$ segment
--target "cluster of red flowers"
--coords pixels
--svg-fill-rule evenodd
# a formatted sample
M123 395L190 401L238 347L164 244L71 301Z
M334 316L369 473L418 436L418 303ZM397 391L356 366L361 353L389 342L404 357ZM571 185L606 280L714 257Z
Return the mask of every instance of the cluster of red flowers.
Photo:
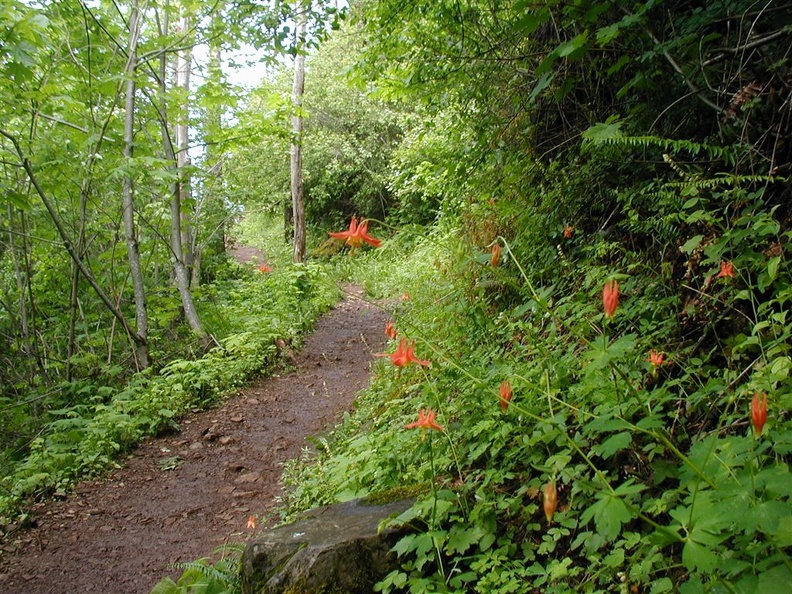
M393 353L377 353L376 356L381 357L388 357L396 367L402 368L412 363L423 366L428 366L432 363L427 360L418 359L414 353L415 343L408 341L404 338L400 338L397 348ZM431 429L442 431L442 427L435 422L436 412L430 408L420 410L418 421L406 425L405 428L412 428ZM389 338L394 340L398 337L398 333L393 322L388 322L385 327L385 333Z

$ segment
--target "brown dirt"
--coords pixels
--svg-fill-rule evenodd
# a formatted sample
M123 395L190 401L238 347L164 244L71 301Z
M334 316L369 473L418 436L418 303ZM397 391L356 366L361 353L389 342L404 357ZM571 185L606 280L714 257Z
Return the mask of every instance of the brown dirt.
M320 320L314 333L307 337L303 350L294 356L293 371L258 380L213 411L195 413L182 420L180 433L143 442L118 470L101 480L81 483L67 499L38 505L33 513L33 528L13 534L0 544L0 592L7 594L146 593L167 574L175 579L180 573L167 565L209 556L216 547L228 542L243 542L254 535L275 513L281 488L279 481L282 462L298 457L307 444L304 438L321 433L353 405L354 395L369 382L369 364L375 351L382 350L387 313L363 301L359 290L348 288L346 298L331 312ZM258 529L246 528L250 515L256 518Z
M255 265L263 264L267 263L267 258L264 252L260 249L248 246L231 246L231 254L235 260L242 264Z

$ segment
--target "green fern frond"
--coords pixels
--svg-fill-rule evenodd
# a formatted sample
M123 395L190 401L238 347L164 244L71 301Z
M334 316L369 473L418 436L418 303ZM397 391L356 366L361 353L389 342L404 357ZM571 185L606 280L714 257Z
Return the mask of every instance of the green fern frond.
M206 587L211 587L211 591L220 594L238 594L241 590L241 582L239 570L239 560L244 549L244 544L227 544L215 549L214 553L220 553L224 557L213 565L208 564L208 559L204 558L188 562L179 562L171 564L170 567L182 570L183 573L177 585L185 585L196 586L202 583ZM226 556L227 552L232 554Z
M730 165L734 164L737 155L744 152L745 147L735 146L725 146L708 143L696 142L685 139L672 139L651 135L630 136L622 134L619 123L600 123L592 126L582 134L584 151L593 146L606 146L647 149L656 148L665 153L680 153L684 152L695 157L703 154L712 160L720 160Z
M737 175L726 173L720 173L713 177L707 178L696 176L687 177L684 181L668 182L664 185L668 188L686 188L709 189L725 187L736 187L748 185L752 185L772 183L788 183L789 178L776 176L776 177L764 175Z

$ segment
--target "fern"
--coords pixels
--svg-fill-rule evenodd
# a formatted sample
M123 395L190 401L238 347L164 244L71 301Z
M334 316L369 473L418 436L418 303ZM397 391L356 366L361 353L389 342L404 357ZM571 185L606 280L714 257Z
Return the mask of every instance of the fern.
M176 583L171 578L165 578L155 585L150 594L184 594L198 592L205 594L241 594L241 579L239 569L241 555L244 550L244 544L227 544L216 549L213 553L225 556L211 566L206 558L188 562L181 562L170 564L171 568L179 569L184 571ZM231 553L228 557L225 553Z
M606 146L647 149L652 148L660 149L664 153L687 153L694 157L704 154L711 160L719 160L730 166L735 164L738 156L750 148L738 145L726 146L709 143L696 142L684 139L672 139L651 135L629 136L622 133L619 121L610 121L605 123L598 123L588 128L582 135L583 141L582 150L586 151L593 147Z
M712 177L706 178L699 175L690 176L681 182L667 182L664 186L668 188L692 188L701 189L732 188L750 185L752 186L761 184L778 183L788 183L790 178L784 177L776 177L764 175L738 175L727 173L720 173Z

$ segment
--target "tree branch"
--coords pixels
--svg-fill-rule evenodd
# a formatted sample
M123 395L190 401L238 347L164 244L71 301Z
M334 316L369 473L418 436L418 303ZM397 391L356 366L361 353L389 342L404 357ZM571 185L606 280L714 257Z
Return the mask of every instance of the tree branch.
M721 49L719 54L707 60L700 65L704 67L711 65L720 61L729 55L735 55L747 50L762 46L791 33L788 29L782 29L775 32L749 42L735 48L727 48Z
M53 222L65 248L75 264L94 290L96 294L122 326L130 338L138 345L146 344L146 340L133 331L123 315L99 285L72 245L71 241L54 208L38 181L29 160L24 155L16 138L7 131L0 129L0 134L12 143L30 182L41 199Z

